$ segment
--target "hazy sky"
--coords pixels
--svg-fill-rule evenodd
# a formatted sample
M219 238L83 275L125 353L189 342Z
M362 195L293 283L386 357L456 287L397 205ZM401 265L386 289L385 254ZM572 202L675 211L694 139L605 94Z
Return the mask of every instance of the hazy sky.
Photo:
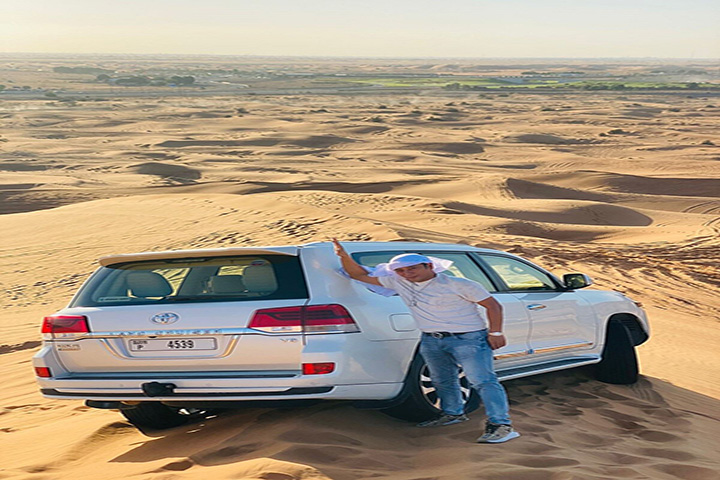
M0 0L0 52L127 53L348 56L446 57L644 57L720 58L720 0L343 0Z

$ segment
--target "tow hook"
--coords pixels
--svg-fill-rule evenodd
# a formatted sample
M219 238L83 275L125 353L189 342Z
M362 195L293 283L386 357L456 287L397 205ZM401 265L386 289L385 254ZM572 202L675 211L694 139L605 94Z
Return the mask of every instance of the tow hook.
M143 383L141 387L144 394L149 397L168 396L173 395L176 384L170 383L148 382L150 383Z

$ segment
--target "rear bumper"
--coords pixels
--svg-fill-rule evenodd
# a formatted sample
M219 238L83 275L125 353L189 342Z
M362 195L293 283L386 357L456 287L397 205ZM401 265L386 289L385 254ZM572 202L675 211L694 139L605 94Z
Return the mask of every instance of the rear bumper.
M73 371L65 366L72 355L89 355L87 349L59 353L52 342L47 342L33 358L34 367L47 367L52 373L53 377L36 379L43 396L55 399L78 399L100 401L229 401L284 400L386 400L394 398L400 393L417 341L413 338L400 341L376 342L367 340L360 334L337 335L309 335L295 365L267 363L269 368L242 368L240 359L237 367L225 365L223 369L216 365L203 364L178 366L173 359L158 361L121 359L108 367L102 365L83 371ZM301 373L301 363L335 363L336 369L332 373L316 375ZM168 395L147 395L142 386L154 382L174 385ZM268 349L264 357L271 358L272 351Z
M136 381L119 388L116 381L95 380L91 381L42 379L40 392L47 398L60 399L79 399L101 401L245 401L270 400L386 400L394 398L401 392L403 383L395 383L342 385L327 385L268 387L242 387L226 385L222 386L218 385L210 386L198 379L186 380L157 378L156 381L173 383L176 387L171 395L149 396L143 392L141 381Z
M107 393L100 394L102 400L122 398L126 400L130 397L135 400L149 399L154 401L197 398L206 399L209 397L218 398L229 398L227 399L254 397L296 397L302 395L304 399L309 395L323 394L332 392L335 387L309 387L305 388L291 388L287 390L276 392L235 392L231 393L225 392L186 392L181 394L169 396L155 396L149 397L143 393L133 394L127 392ZM91 399L86 392L64 392L54 389L41 389L42 394L50 398L79 398L95 400L94 395Z

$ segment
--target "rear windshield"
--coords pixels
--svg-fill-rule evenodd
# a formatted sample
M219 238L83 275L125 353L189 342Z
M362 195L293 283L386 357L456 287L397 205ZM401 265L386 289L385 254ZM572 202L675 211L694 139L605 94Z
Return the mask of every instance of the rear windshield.
M222 301L241 301L309 298L298 257L281 255L245 256L169 259L127 263L103 267L97 271L72 302L73 307L205 302Z

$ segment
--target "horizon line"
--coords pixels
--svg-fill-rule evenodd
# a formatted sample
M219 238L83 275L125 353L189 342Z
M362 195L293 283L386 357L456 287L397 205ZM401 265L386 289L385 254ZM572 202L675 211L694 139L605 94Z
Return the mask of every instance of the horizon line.
M500 56L496 57L440 56L383 56L361 55L304 55L290 54L286 55L270 54L224 54L202 53L121 53L53 52L0 52L0 56L7 55L26 55L39 56L43 55L58 56L126 56L149 57L158 56L181 57L211 57L234 58L238 57L251 58L294 58L355 59L400 60L427 60L434 59L457 60L616 60L674 60L697 61L720 61L720 57L669 57L647 56L623 57L581 57L577 56L559 57L540 57Z

